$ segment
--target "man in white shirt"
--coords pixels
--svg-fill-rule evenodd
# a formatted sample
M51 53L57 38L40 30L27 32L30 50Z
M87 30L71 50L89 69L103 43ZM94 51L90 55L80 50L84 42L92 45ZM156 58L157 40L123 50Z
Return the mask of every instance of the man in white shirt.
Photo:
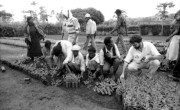
M78 36L80 31L80 25L77 18L73 17L73 16L70 10L63 10L62 15L63 13L63 15L66 20L64 20L63 26L63 30L64 30L62 38L67 37L68 37L68 41L72 42L73 46L74 45L76 44L78 40ZM64 36L65 35L67 36Z
M144 42L142 41L142 37L138 35L133 35L130 39L130 44L132 44L125 59L124 60L124 64L122 73L120 77L121 81L123 78L124 80L125 72L126 67L129 71L136 72L139 74L141 73L143 68L148 69L149 69L149 72L151 75L156 72L159 67L160 63L161 62L157 59L161 59L162 57L156 48L152 43L148 42Z
M100 70L99 57L100 56L96 53L96 49L92 46L91 45L88 49L88 54L86 56L86 71L88 72L84 73L87 75L85 75L87 79L88 77L87 76L89 75L86 73L92 73L94 77L94 78L98 78Z
M62 69L64 64L66 64L71 60L72 50L71 51L72 47L72 43L66 40L60 40L59 42L58 40L52 48L50 55L51 62L50 63L51 68L54 61L54 55L57 59L57 61L55 62L58 68L58 69Z
M84 45L84 49L87 50L88 45L91 39L91 44L94 48L95 47L96 50L97 48L96 47L95 40L95 36L97 27L96 26L96 22L91 19L91 16L88 12L85 16L85 21L87 22L86 27L86 33L87 37L86 41Z
M79 73L82 77L85 71L85 65L84 58L80 51L80 46L76 45L74 45L73 44L71 57L68 63L67 64L68 67L72 74L73 71L73 73L78 75Z
M109 73L112 75L112 74L116 75L116 72L120 64L122 59L120 55L120 53L116 44L113 42L112 37L106 37L104 40L104 44L105 44L103 48L103 49L100 50L100 54L99 55L100 59L100 63L101 75L105 76L106 75ZM114 71L109 71L112 70Z

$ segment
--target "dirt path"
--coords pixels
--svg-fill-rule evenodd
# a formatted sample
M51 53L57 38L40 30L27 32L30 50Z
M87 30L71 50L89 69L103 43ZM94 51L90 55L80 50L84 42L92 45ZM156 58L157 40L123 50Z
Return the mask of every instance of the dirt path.
M4 73L0 72L0 110L111 110L109 109L116 110L120 110L120 106L117 102L114 96L103 96L99 95L92 91L92 89L86 87L82 87L78 89L70 89L62 87L44 86L40 81L34 80L32 78L32 83L28 84L23 81L23 78L27 77L29 77L18 71L13 70L7 67L6 66L7 71ZM22 55L25 51L25 49L23 49L15 47L3 45L1 43L0 48L0 53L1 57L3 57L9 59L8 56L18 56Z

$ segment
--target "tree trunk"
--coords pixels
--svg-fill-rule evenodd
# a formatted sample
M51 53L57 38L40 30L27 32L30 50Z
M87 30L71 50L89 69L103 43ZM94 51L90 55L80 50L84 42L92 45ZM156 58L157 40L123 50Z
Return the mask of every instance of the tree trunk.
M162 22L162 26L161 29L162 27L160 35L163 36L164 28L163 30L164 24L164 19Z

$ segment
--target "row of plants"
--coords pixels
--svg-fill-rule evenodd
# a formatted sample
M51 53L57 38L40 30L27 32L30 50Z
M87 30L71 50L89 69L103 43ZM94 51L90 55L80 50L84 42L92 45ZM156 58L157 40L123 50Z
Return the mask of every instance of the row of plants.
M170 25L164 25L163 28L163 34L162 31L162 25L158 24L154 24L148 25L142 24L144 25L134 26L129 26L128 29L128 34L135 34L148 35L157 36L159 35L166 36L170 35L171 31L170 30ZM15 23L9 24L1 23L0 26L0 37L11 37L18 36L16 37L23 36L24 34L25 24L23 23ZM57 35L61 34L62 30L62 28L60 24L53 24L46 23L42 24L39 24L39 27L44 30L44 32L48 35ZM111 26L99 25L97 27L97 35L108 35L108 33L115 27ZM84 34L84 28L81 29L81 34ZM116 31L113 35L117 35Z
M180 104L179 106L180 100L180 96L179 98L180 92L180 88L179 84L170 80L169 80L167 76L161 74L153 75L153 78L151 78L148 74L142 73L144 74L138 77L131 74L128 77L124 82L120 83L116 91L117 96L121 97L124 103L124 110L128 109L129 108L133 108L133 110L179 110L180 108Z

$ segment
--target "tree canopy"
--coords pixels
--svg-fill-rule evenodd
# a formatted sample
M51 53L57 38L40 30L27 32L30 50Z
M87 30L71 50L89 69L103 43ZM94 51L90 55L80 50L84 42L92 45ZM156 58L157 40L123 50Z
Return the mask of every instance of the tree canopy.
M71 10L74 17L76 17L79 21L81 25L84 21L84 17L86 13L89 13L94 21L98 24L100 24L104 22L104 16L101 11L97 10L94 8L90 8L84 9L79 8Z

